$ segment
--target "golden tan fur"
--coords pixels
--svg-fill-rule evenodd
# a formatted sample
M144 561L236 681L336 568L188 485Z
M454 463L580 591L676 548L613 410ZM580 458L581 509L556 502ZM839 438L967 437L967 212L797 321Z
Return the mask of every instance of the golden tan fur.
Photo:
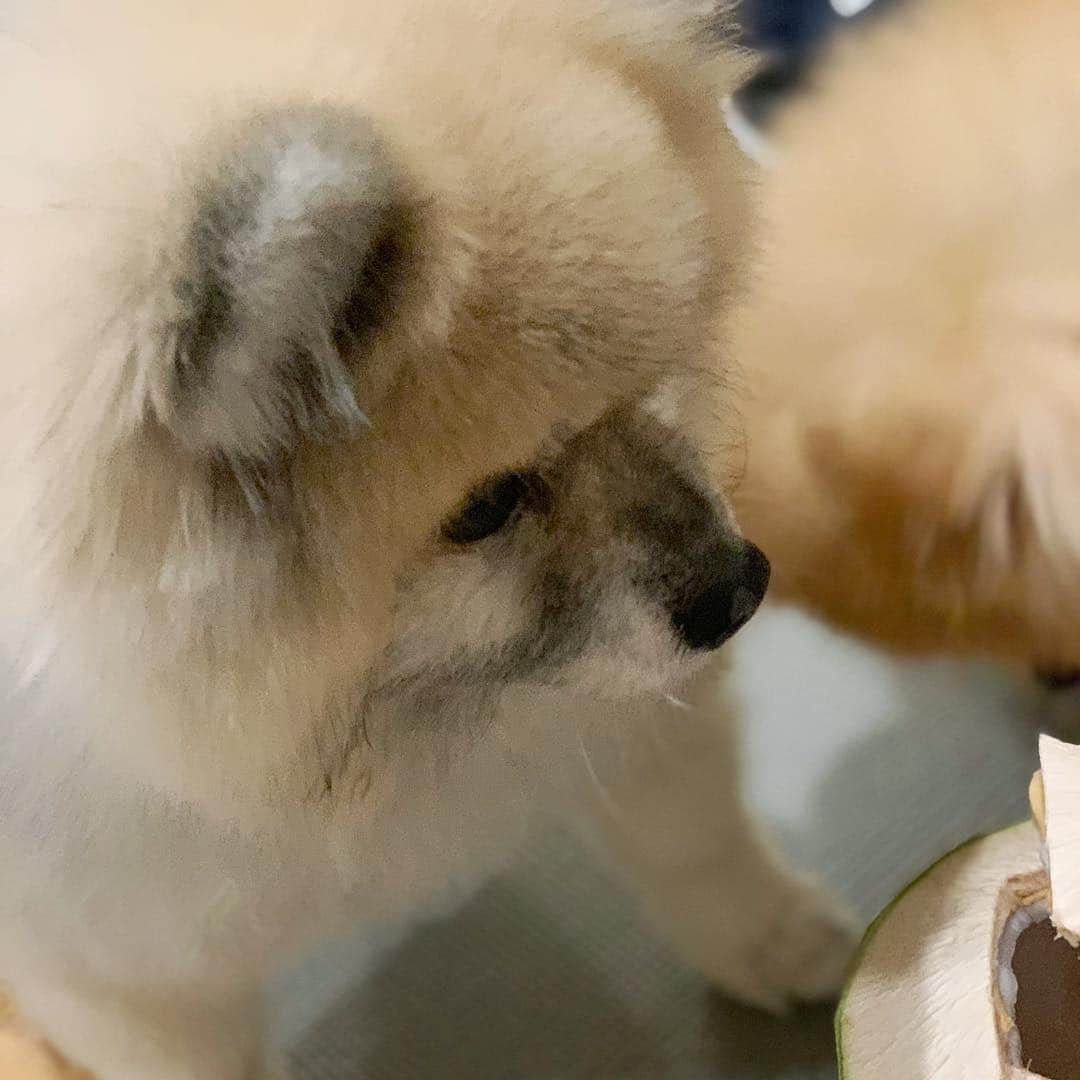
M753 300L739 313L735 347L747 370L748 475L739 497L740 521L773 558L777 591L811 604L837 624L904 651L950 650L987 653L1028 664L1068 664L1080 661L1080 461L1075 450L1080 423L1080 222L1080 148L1074 132L1080 113L1080 8L1068 0L1018 4L1005 0L915 2L839 47L822 63L815 91L792 107L780 126L777 167L762 179L765 253Z
M89 1075L82 1071L73 1069L61 1060L32 1033L25 1029L18 1021L12 1004L0 990L0 1075L13 1080L89 1080Z
M693 962L744 1000L771 1006L832 993L842 973L849 936L830 904L772 860L739 807L720 671L704 659L747 619L764 593L768 568L705 479L671 401L705 399L701 379L723 381L711 330L738 283L747 227L742 165L718 113L742 63L718 37L715 4L691 0L201 2L14 3L0 20L0 587L0 661L6 686L0 719L0 968L29 1018L71 1059L105 1080L250 1080L270 1075L257 990L274 967L346 924L410 916L456 899L507 857L545 789L559 808L601 818L628 876ZM633 778L595 796L628 739L646 740Z

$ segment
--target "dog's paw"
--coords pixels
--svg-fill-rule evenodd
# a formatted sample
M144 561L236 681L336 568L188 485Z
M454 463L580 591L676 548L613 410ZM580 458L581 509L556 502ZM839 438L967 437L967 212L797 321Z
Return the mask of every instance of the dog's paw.
M796 1004L825 1001L839 995L859 936L852 921L832 900L805 881L776 868L760 866L743 874L720 873L718 869L696 875L664 890L654 911L658 922L689 963L709 978L721 991L745 1003L779 1014Z
M741 940L732 940L728 954L713 957L708 972L720 988L743 1002L780 1014L796 1004L821 1002L834 999L842 990L859 937L852 919L827 896L804 882L791 881L769 905L766 914L750 908L743 912L744 932Z

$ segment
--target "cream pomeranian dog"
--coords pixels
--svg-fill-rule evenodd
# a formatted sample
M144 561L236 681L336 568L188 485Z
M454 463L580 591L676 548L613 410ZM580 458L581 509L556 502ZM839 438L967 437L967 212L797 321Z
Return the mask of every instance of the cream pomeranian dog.
M736 502L740 523L770 552L777 592L809 603L834 622L900 650L978 652L1045 668L1076 666L1080 660L1080 423L1080 166L1080 6L1067 0L1020 4L1007 0L920 0L891 13L836 49L821 67L815 89L788 109L777 133L775 167L762 179L765 252L753 298L740 312L735 347L750 390L745 413L749 444L748 471Z
M105 1080L241 1080L268 1075L258 994L267 972L340 928L451 903L512 851L534 805L553 798L605 840L632 886L687 956L732 993L765 1006L832 993L844 969L848 932L828 901L774 862L741 812L714 651L751 616L765 590L769 564L740 534L694 451L696 376L744 255L744 183L718 108L740 65L718 38L712 5L691 0L563 0L204 3L63 0L7 6L0 29L0 314L2 318L0 644L10 681L0 723L0 970L28 1018L69 1058Z

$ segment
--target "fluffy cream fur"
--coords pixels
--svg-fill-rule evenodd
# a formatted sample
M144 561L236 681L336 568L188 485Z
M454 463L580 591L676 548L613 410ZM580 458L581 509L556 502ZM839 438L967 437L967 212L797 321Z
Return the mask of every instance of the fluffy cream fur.
M831 992L844 966L846 933L828 903L773 863L739 810L717 673L676 634L680 624L710 633L709 596L735 629L765 587L760 564L695 466L692 446L635 405L664 382L693 385L742 258L745 224L742 170L718 111L741 65L716 41L713 5L685 0L525 0L209 3L57 2L8 8L0 41L0 365L0 650L6 679L0 769L0 966L30 1018L71 1058L107 1080L238 1080L266 1075L257 987L270 969L352 921L401 917L454 900L507 854L548 786L561 807L599 818L611 851L690 957L730 990L764 1005ZM443 524L496 512L469 491L511 469L522 476L520 502L482 543L454 546ZM685 711L662 695L689 695Z
M1073 451L1080 420L1078 345L1080 152L1073 128L1080 113L1080 8L1067 0L1025 5L1003 0L914 2L842 45L822 64L816 88L787 113L778 136L778 166L762 179L766 253L753 299L741 312L735 338L747 381L748 472L739 496L740 521L774 559L776 588L813 606L836 623L902 650L984 651L1009 660L1052 666L1080 662L1080 461Z

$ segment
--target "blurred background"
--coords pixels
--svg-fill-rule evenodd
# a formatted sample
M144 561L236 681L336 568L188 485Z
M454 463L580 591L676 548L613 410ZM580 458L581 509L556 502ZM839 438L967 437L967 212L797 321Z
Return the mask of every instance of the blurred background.
M380 942L340 943L280 984L276 994L280 1039L291 1055L298 1080L498 1080L694 1080L831 1080L836 1076L830 1007L806 1010L779 1021L726 1001L677 961L606 872L559 830L541 828L518 863L453 917ZM1035 763L1035 732L1067 729L1080 708L1075 690L1053 692L1026 677L981 664L895 662L828 631L795 610L768 608L733 643L737 685L746 703L745 756L747 796L787 853L868 922L911 878L960 841L1026 817L1026 787ZM749 152L764 157L775 111L805 84L831 35L849 33L865 20L884 17L904 0L746 0L742 13L744 40L762 55L761 68L731 103L731 124Z

